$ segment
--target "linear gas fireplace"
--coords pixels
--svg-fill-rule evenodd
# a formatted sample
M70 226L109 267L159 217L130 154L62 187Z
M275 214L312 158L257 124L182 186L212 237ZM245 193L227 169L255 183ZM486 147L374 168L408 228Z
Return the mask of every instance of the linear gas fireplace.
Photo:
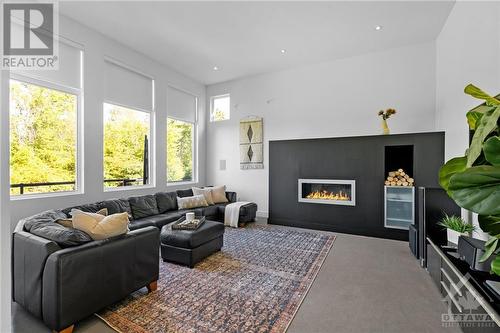
M298 202L312 203L355 206L355 180L320 179L298 179Z

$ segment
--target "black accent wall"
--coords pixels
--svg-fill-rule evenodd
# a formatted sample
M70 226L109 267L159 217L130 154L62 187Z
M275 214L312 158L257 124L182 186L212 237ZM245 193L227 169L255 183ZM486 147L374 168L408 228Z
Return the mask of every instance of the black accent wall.
M408 231L384 228L384 182L387 170L394 169L400 159L417 186L438 187L438 171L444 161L444 132L439 132L424 133L334 138L270 141L269 147L269 223L298 227L402 240L408 240ZM356 179L356 206L349 206L303 203L298 202L298 178L327 179Z

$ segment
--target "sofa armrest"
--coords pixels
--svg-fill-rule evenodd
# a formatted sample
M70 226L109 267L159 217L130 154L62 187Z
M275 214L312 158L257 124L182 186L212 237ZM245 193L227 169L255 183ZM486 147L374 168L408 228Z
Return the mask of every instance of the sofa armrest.
M42 318L42 274L48 257L53 253L61 249L55 242L32 234L24 231L18 231L13 234L12 245L12 291L13 300L19 304L29 312L38 318Z
M236 202L237 200L237 193L235 192L230 192L226 191L226 196L230 203L231 202Z
M116 238L88 243L77 247L68 248L54 253L48 258L43 276L43 322L53 330L60 330L70 326L76 322L122 299L131 293L159 279L159 230L154 227L145 227Z

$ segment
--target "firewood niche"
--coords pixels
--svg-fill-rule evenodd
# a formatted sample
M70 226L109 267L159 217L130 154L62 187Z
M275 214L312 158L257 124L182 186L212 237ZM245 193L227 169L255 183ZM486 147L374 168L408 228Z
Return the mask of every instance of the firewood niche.
M388 186L414 186L414 179L409 176L402 168L399 169L395 171L390 171L385 181L385 185Z
M415 186L415 180L413 176L414 165L413 161L414 149L414 145L398 145L396 146L385 146L385 154L384 158L385 162L385 167L384 182L385 186Z

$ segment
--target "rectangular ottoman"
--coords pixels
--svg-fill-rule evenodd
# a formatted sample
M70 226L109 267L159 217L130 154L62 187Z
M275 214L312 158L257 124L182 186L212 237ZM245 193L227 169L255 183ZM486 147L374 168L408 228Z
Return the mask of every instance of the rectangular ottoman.
M220 250L223 245L224 225L218 222L211 221L207 220L203 225L196 230L192 231L188 230L172 230L170 224L164 226L161 231L160 238L161 256L163 260L185 265L192 268L199 262L208 256Z

